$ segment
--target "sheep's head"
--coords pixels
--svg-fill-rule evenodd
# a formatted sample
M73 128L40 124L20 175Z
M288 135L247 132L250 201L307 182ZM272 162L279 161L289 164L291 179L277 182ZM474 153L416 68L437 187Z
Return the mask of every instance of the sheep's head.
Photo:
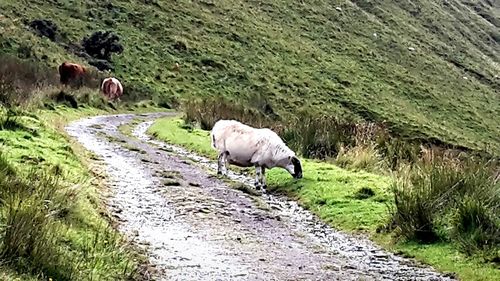
M285 167L285 168L294 178L298 179L302 178L302 166L300 160L295 156L289 156L288 159L288 163Z

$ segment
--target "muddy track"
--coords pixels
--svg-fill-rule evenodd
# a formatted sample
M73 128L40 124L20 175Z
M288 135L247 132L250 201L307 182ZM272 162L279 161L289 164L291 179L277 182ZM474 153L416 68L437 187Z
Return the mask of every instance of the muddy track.
M214 176L215 163L177 147L153 140L145 134L146 130L156 118L173 113L153 113L155 114L101 116L81 120L68 125L67 131L88 149L99 156L109 176L112 194L108 201L110 211L119 221L119 229L137 244L146 248L149 255L149 261L156 269L152 280L454 280L427 267L410 260L385 252L366 239L345 234L330 228L292 201L273 195L253 196L232 188L228 183ZM131 136L122 134L117 128L138 119L142 121L134 128ZM250 185L253 179L232 173L230 178Z

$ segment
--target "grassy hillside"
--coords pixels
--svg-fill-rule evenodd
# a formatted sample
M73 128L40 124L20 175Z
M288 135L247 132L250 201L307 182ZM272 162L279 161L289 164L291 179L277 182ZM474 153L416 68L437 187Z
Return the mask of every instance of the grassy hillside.
M35 58L53 66L65 59L82 60L67 52L63 46L80 43L82 38L98 30L111 30L119 34L125 51L114 57L116 75L135 90L128 95L147 94L147 98L170 97L181 98L222 96L243 101L268 113L274 112L285 117L302 108L323 114L350 115L385 122L398 133L412 137L436 138L455 144L500 153L500 55L499 8L492 0L478 1L465 0L371 1L292 1L288 0L262 1L156 1L87 1L28 1L3 0L0 4L0 52L12 52ZM49 19L55 22L64 36L57 42L35 36L25 25L33 19ZM171 68L177 61L181 65L178 72Z

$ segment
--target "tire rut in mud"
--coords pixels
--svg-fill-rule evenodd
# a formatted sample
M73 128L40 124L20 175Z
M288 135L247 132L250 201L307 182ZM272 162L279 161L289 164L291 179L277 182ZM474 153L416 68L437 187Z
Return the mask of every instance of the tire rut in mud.
M69 125L66 130L88 149L101 157L112 185L112 194L108 201L112 214L119 219L119 230L147 249L150 262L156 269L153 280L453 280L415 262L383 251L366 239L353 237L330 228L295 203L284 198L266 194L256 197L232 188L225 182L213 175L215 163L177 147L150 139L145 132L154 119L173 113L154 113L156 114L100 116L81 120ZM133 136L123 135L117 127L138 119L142 121L133 131ZM251 178L231 173L232 180L248 184L253 182Z

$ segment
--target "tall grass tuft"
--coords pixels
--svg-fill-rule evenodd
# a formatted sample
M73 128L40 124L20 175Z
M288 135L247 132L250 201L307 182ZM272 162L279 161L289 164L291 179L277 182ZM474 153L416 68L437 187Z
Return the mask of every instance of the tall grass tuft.
M400 166L417 162L422 154L422 144L410 141L400 138L392 136L388 136L385 138L380 138L377 144L377 148L378 152L382 155L389 170L397 170Z
M0 178L5 178L9 176L15 176L16 172L14 168L12 166L4 156L2 151L2 147L0 145Z
M244 123L259 127L268 126L272 123L269 117L260 112L256 109L246 107L238 103L221 98L186 101L182 106L184 113L184 121L187 123L191 123L195 122L199 124L200 128L204 130L210 130L217 121L223 119L234 119Z
M0 129L5 130L14 130L23 129L26 127L18 120L18 116L10 110L4 112L0 107Z
M60 190L56 178L33 172L25 180L18 177L6 177L0 180L0 193L3 223L1 230L0 254L2 259L14 264L23 269L44 272L59 279L67 279L71 277L71 270L66 263L63 254L57 251L56 238L60 230L55 219L66 201L64 190Z
M444 154L435 155L431 152L427 152L419 161L412 166L400 170L397 178L394 182L392 187L395 195L395 205L392 216L393 223L400 235L408 239L424 242L434 242L440 239L456 241L466 253L488 253L500 247L499 235L500 231L500 184L493 178L498 164L492 161L486 162L472 158L459 159L455 156Z
M386 167L385 163L386 163L374 144L368 144L366 145L361 145L353 147L350 149L341 147L334 161L334 163L341 167L354 170L377 171L382 171Z
M500 248L500 201L498 196L500 188L497 187L495 194L497 198L481 199L477 197L467 195L458 203L457 210L453 223L453 238L456 239L462 250L466 253L470 255L478 253L484 253L486 259L493 261L500 262L500 253L498 252Z
M439 237L434 215L438 210L444 200L443 195L446 190L431 187L426 181L426 174L421 169L408 167L403 169L400 173L399 178L394 181L392 189L394 193L395 206L393 210L392 221L400 235L410 240L414 240L427 243L436 241Z

